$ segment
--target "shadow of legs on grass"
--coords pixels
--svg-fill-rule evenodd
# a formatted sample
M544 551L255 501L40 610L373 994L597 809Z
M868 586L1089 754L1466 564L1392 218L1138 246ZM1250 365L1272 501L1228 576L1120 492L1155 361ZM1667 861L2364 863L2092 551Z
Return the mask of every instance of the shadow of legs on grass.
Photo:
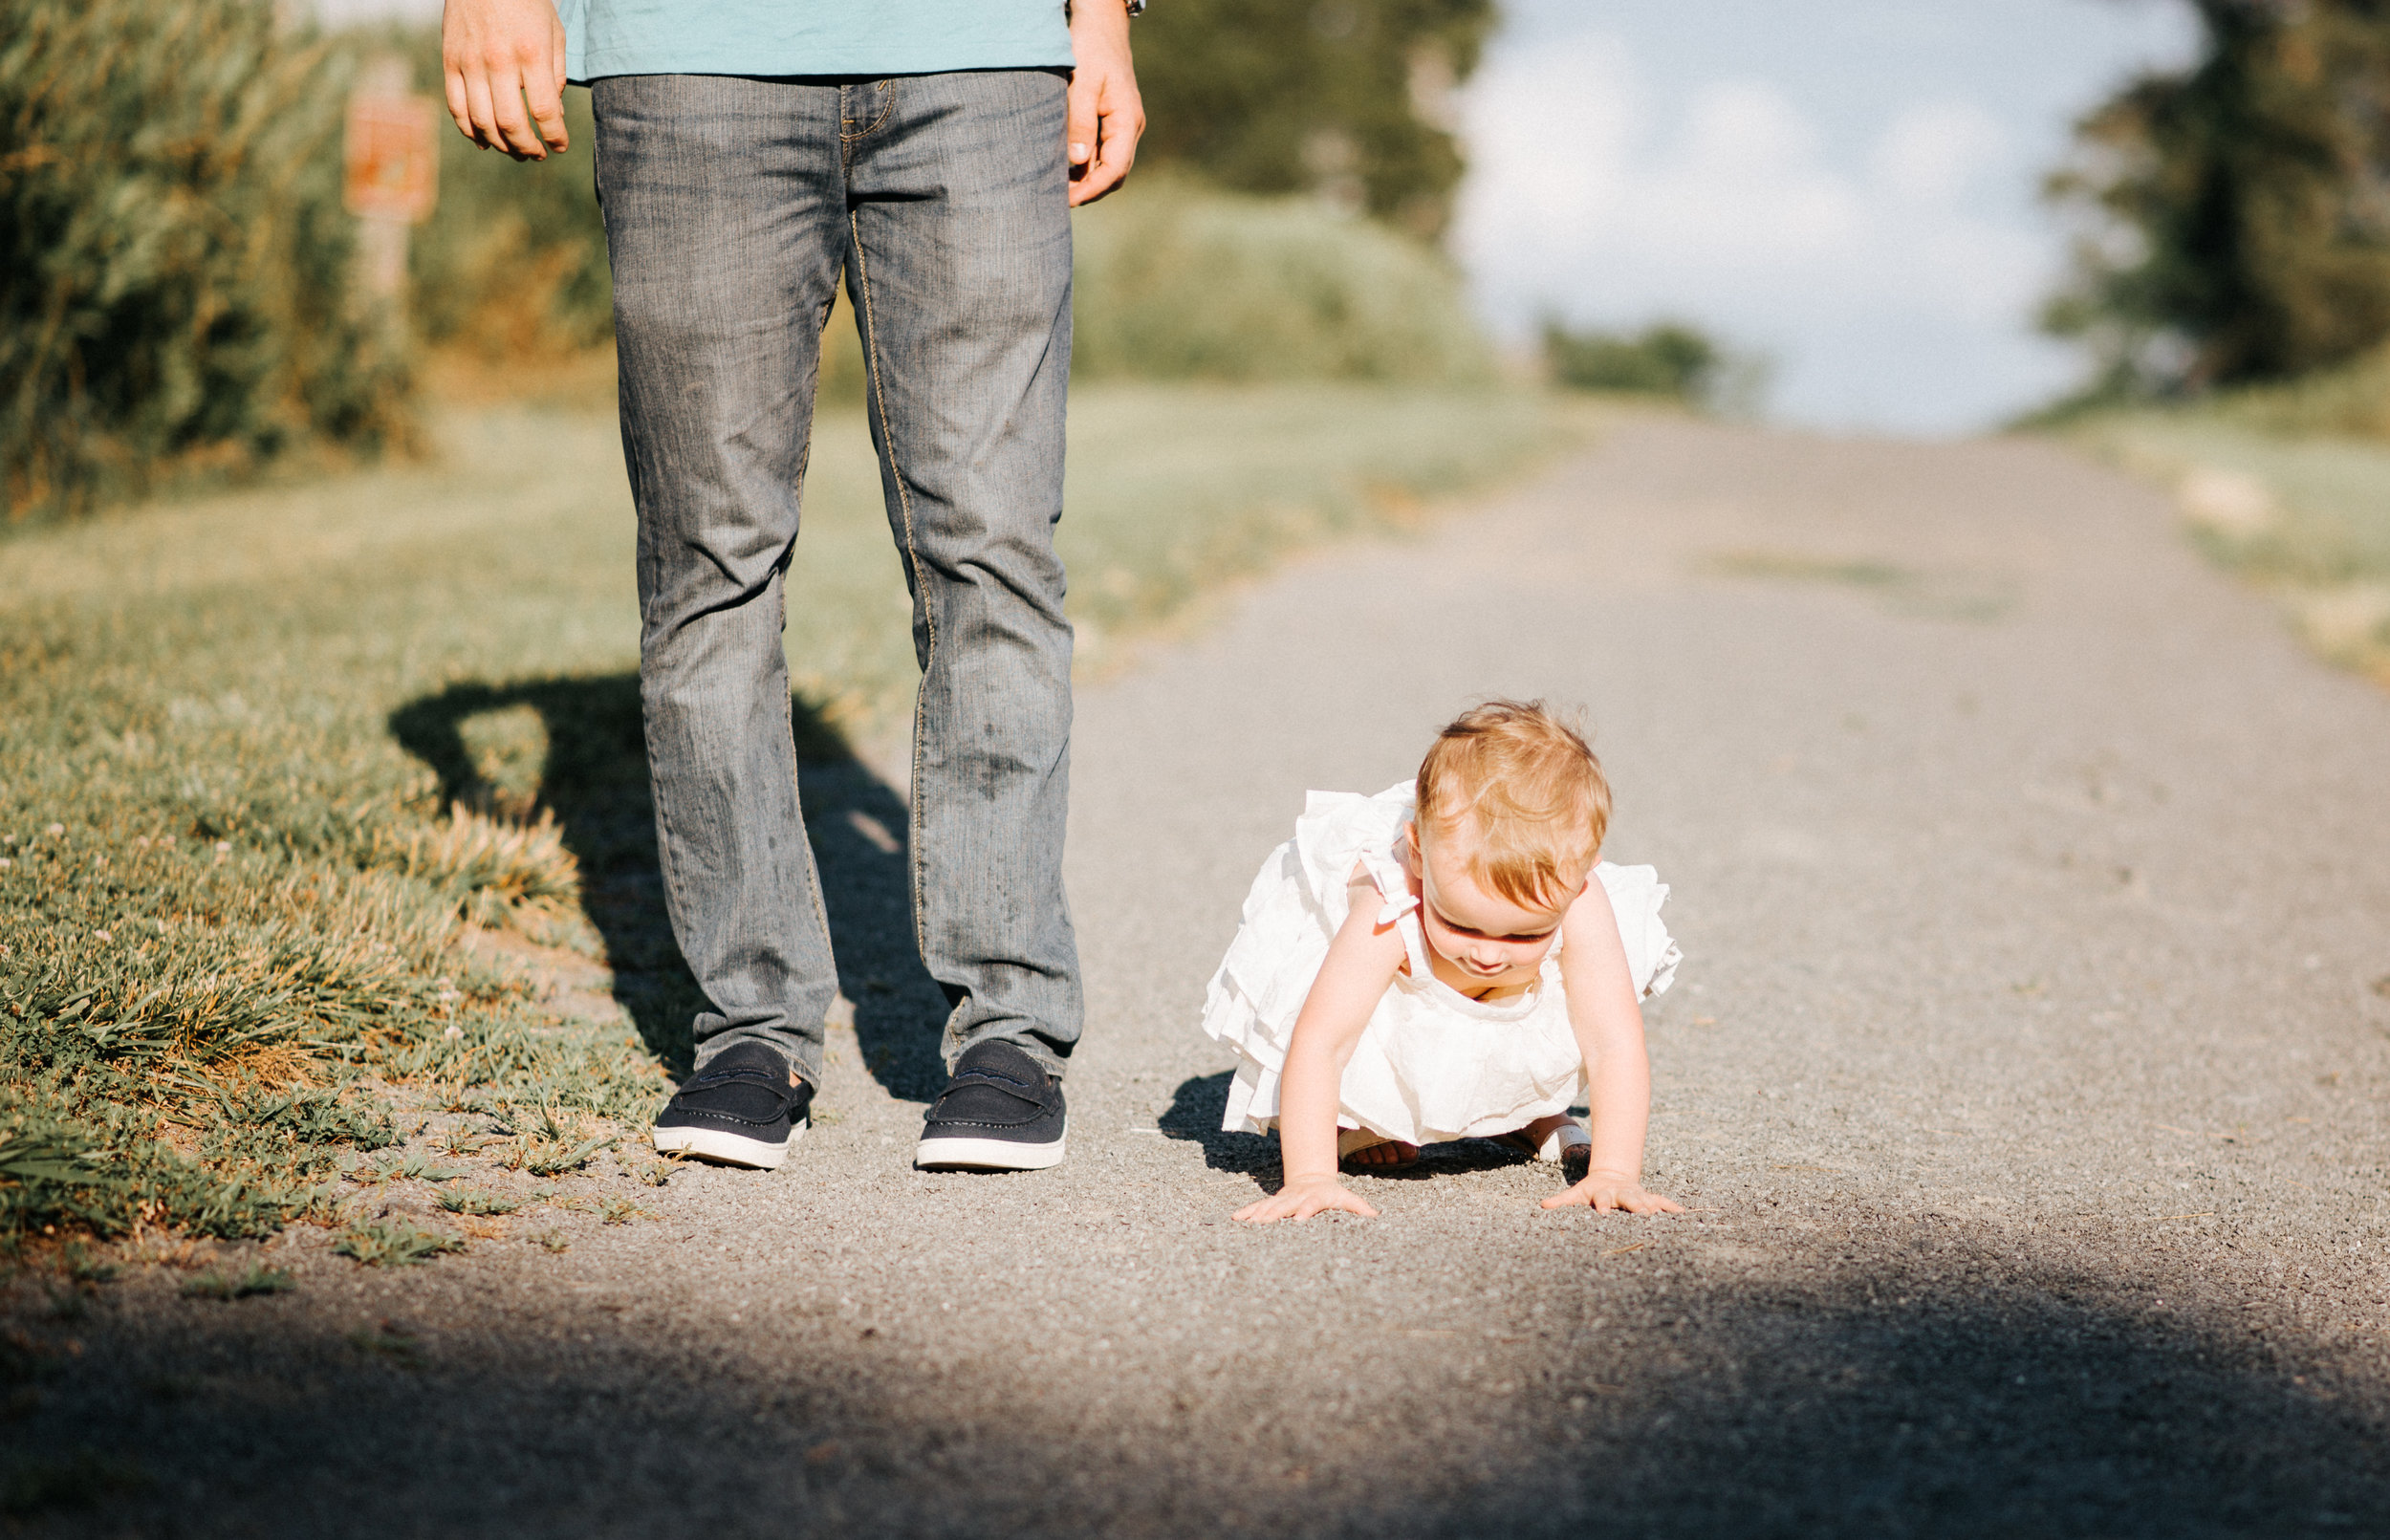
M580 868L585 911L601 937L615 977L614 993L648 1048L677 1079L690 1066L690 1022L705 1002L672 938L658 858L637 674L504 683L465 682L401 706L388 720L394 737L440 776L442 799L517 818L550 809ZM893 1095L924 1099L940 1082L938 1037L948 1005L919 961L910 918L906 809L900 794L857 759L843 738L800 698L792 705L803 813L815 854L843 988L856 1005L856 1030L868 1069Z

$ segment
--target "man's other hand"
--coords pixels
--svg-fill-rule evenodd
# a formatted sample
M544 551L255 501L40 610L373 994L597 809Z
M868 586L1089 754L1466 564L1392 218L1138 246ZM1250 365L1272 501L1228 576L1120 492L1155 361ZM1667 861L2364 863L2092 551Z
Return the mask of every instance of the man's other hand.
M1069 89L1067 136L1071 184L1068 203L1074 207L1097 201L1117 188L1127 176L1145 122L1132 65L1128 12L1124 0L1072 0L1070 27L1076 65ZM465 0L448 0L452 9Z
M502 150L519 161L540 161L570 147L560 101L566 78L566 36L552 0L445 0L441 32L446 104L460 131L481 147Z

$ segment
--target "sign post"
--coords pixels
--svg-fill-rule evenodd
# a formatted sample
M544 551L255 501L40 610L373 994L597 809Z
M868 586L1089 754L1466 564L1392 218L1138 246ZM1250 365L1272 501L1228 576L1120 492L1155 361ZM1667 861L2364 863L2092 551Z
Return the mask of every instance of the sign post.
M344 206L358 219L358 258L361 285L370 295L396 300L404 295L409 227L428 218L437 201L437 105L428 98L409 91L409 68L403 59L385 54L367 65L351 96L346 114L344 152Z

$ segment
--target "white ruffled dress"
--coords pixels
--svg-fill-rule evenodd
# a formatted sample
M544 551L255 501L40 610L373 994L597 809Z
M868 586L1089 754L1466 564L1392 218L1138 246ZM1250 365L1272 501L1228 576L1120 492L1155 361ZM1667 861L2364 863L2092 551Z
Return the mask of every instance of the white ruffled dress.
M1266 1132L1277 1125L1280 1074L1297 1016L1336 933L1349 914L1348 880L1358 863L1373 878L1400 927L1410 958L1372 1014L1341 1079L1339 1124L1416 1145L1504 1133L1569 1109L1585 1095L1585 1070L1568 1015L1555 942L1535 983L1522 995L1491 1005L1472 1000L1434 977L1397 846L1416 809L1413 783L1405 782L1375 796L1313 791L1292 839L1272 852L1249 890L1238 933L1207 988L1204 1030L1240 1054L1222 1127L1231 1132ZM1600 864L1596 872L1613 904L1638 996L1646 999L1669 987L1682 956L1658 913L1669 893L1652 867Z

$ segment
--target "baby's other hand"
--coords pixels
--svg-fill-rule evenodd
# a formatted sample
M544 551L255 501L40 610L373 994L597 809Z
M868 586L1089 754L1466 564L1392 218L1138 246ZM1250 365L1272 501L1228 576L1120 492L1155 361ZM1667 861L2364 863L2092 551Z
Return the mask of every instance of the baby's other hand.
M1594 1169L1582 1180L1559 1195L1543 1200L1541 1206L1549 1211L1573 1206L1588 1206L1600 1213L1618 1210L1638 1214L1684 1213L1684 1206L1664 1197L1643 1190L1636 1180L1622 1173Z
M1236 1220L1255 1224L1269 1224L1282 1219L1304 1220L1323 1212L1343 1211L1365 1217L1377 1217L1379 1211L1341 1184L1333 1175L1302 1178L1287 1182L1279 1192L1239 1208L1232 1217Z

